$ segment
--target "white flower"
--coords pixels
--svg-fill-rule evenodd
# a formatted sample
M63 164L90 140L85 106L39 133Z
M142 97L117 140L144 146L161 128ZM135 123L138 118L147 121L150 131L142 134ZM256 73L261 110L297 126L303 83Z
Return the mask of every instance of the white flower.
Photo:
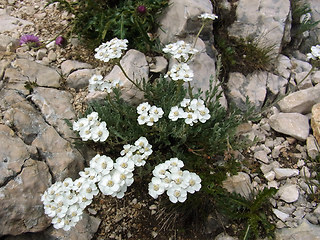
M198 18L205 20L210 19L210 20L214 20L218 18L218 16L214 14L206 13L202 13L204 14L201 14Z
M76 204L74 203L78 202L79 198L78 200L78 195L74 192L72 191L68 191L70 192L66 193L64 197L65 197L65 200L66 204L70 206L71 205Z
M102 84L103 80L102 81L103 77L103 76L98 74L94 74L89 80L89 84L92 85L98 85Z
M194 48L189 44L188 44L181 40L175 43L172 43L165 46L165 48L163 48L163 52L171 54L172 56L180 62L185 62L189 60L191 56L197 53L198 51L198 50Z
M174 185L167 190L167 194L171 202L175 203L180 202L184 202L187 198L187 191L184 189L176 185Z
M152 172L155 177L161 178L161 179L166 177L169 173L167 170L168 170L168 164L166 163L162 163L158 165L154 168L153 172Z
M139 125L143 125L148 121L149 117L147 113L142 113L144 114L139 115L137 119Z
M73 204L75 205L70 206L67 213L72 219L73 222L77 222L81 220L82 218L83 211L79 206L78 204Z
M78 203L80 208L83 209L84 209L89 205L92 203L92 199L85 198L87 197L81 194L78 195L79 199Z
M88 126L86 127L81 129L79 133L80 137L81 137L82 141L87 141L91 139L91 135L92 135L90 126Z
M73 130L76 131L80 131L81 129L86 127L89 126L89 120L86 118L82 118L77 121L73 123Z
M91 129L91 137L94 142L101 141L99 142L104 142L109 136L109 132L106 126L106 123L104 122L102 122L98 125L100 126L96 126Z
M98 189L97 188L95 183L94 182L90 182L86 181L82 186L79 192L79 193L81 196L86 198L87 199L91 199L99 193Z
M75 180L73 186L74 184L73 190L77 192L81 189L81 187L86 180L86 177L81 177Z
M173 121L176 121L183 116L184 112L183 109L178 107L179 106L175 106L173 107L172 107L168 116L169 119Z
M85 180L91 182L95 183L99 181L100 181L101 177L100 173L99 175L98 172L93 168L85 168L84 171L80 171L79 174L81 177L87 179ZM86 182L84 182L83 181L81 186L82 188L85 183Z
M114 168L121 172L126 174L134 171L134 164L133 160L126 157L119 157L116 159L116 163L114 164Z
M127 41L126 39L122 40L117 38L112 39L112 40L102 44L97 48L94 50L96 51L95 58L105 62L109 62L110 60L120 58L122 54L122 50L126 50L127 48L128 39Z
M182 161L177 158L171 158L171 159L166 161L165 163L168 164L168 168L171 172L171 169L179 169L183 167L184 165L183 161Z
M308 53L307 56L308 61L309 59L318 60L320 59L320 45L315 45L317 46L312 46L311 49L311 53Z
M193 123L196 123L198 118L197 119L197 115L193 112L187 112L186 115L185 119L185 123L191 125L189 126L193 126Z
M95 124L96 124L96 123L98 120L98 113L96 112L92 112L91 114L87 115L87 118L89 122L90 127L91 126Z
M171 79L175 81L182 80L185 82L188 82L193 80L194 73L188 65L189 64L183 63L177 63L179 64L174 64L170 70L167 74Z
M100 191L105 195L111 195L117 192L120 188L120 184L116 181L114 181L118 179L114 179L112 175L109 174L109 175L104 176L98 184Z
M137 113L139 114L143 114L148 112L151 107L151 105L147 102L143 102L145 103L141 103L137 108Z
M181 107L188 107L190 103L191 100L189 99L184 98L181 102L181 104L180 102Z
M199 191L201 187L201 179L196 173L192 173L192 172L189 174L189 178L187 178L189 184L187 188L186 189L188 192L193 194L195 191Z
M198 118L201 123L205 123L209 118L210 120L211 115L209 113L209 109L205 107L198 109Z
M162 108L154 106L152 106L149 111L150 116L151 115L155 115L159 118L158 119L162 117L164 113L162 109Z
M64 227L64 222L63 218L60 218L56 217L52 219L52 223L54 228L59 229Z
M120 186L126 185L127 186L131 186L134 181L133 177L133 173L131 172L126 173L119 171L115 170L113 174L113 178L114 178L116 182L118 182Z
M149 193L152 197L156 199L160 195L164 193L165 189L161 179L156 177L153 177L151 181L148 186Z
M113 168L114 163L112 159L111 158L104 155L100 156L99 154L90 161L90 167L93 168L99 173L103 176L104 176L110 173L110 172Z

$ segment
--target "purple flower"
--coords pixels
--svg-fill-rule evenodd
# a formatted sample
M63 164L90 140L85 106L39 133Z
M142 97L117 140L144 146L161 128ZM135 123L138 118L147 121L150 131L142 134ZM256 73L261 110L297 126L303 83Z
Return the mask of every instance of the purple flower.
M39 44L39 38L37 36L31 35L23 35L20 39L20 45L26 44L30 44L36 46L40 45Z
M145 14L147 10L147 8L143 5L141 5L137 7L137 12L139 12L141 14Z
M55 41L55 44L59 46L61 46L65 43L65 39L61 36L58 36Z

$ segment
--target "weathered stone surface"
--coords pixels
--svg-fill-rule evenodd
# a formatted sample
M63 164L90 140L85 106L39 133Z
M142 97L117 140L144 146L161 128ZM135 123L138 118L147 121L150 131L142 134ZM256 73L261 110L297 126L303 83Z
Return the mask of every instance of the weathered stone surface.
M153 58L153 60L154 62L149 65L150 69L150 72L159 73L160 73L164 74L166 71L168 64L168 63L167 59L162 56L157 56Z
M189 35L196 35L199 30L201 26L201 21L197 18L203 13L212 13L212 3L208 0L169 0L169 7L165 11L160 19L160 23L161 29L158 30L159 38L161 42L165 44L176 41L177 39L186 37ZM212 35L212 25L208 24L204 30L201 35L208 36Z
M311 127L313 131L313 135L316 139L319 145L320 143L320 103L317 104L316 104L312 107L311 126Z
M29 90L25 88L26 81L27 83L29 79L25 76L21 74L21 72L16 69L12 68L7 68L4 73L4 77L3 78L7 80L6 88L8 89L12 89L17 90L22 93L26 95L29 93Z
M312 159L315 159L319 154L319 145L317 143L315 138L313 138L315 137L311 135L309 136L308 137L306 143L308 156Z
M60 77L59 73L55 70L33 61L30 61L26 59L17 59L14 64L14 66L20 69L22 74L27 77L30 82L35 82L37 85L45 87L60 87Z
M6 35L2 34L0 34L0 51L4 51L10 52L10 51L12 52L18 47L19 43L20 42L16 39Z
M271 128L278 132L291 136L299 140L304 141L306 140L309 134L309 125L308 118L305 116L301 114L297 113L280 113L278 114L272 115L269 120L269 125L270 123Z
M81 69L73 72L69 75L66 81L68 86L77 90L87 87L89 84L89 79L90 79L92 75L96 73L96 71L92 69Z
M229 78L227 85L227 97L237 105L241 109L245 110L246 106L246 97L248 97L250 102L254 104L258 110L261 108L266 96L267 72L259 72L257 73L250 74L246 77L240 73L230 73Z
M69 142L62 138L60 136L53 127L48 127L42 131L38 135L32 143L32 146L36 146L41 156L45 160L49 167L53 175L54 181L62 181L68 177L74 178L78 178L78 172L84 169L84 160L81 154L71 146L70 142Z
M98 229L98 228L100 224L101 220L95 217L91 216L86 213L84 213L81 221L79 221L73 230L67 232L62 230L63 229L55 229L52 227L46 231L44 235L49 239L62 240L91 240Z
M40 199L42 193L51 185L51 177L47 166L45 163L30 159L25 162L21 173L12 180L8 182L5 186L0 188L0 199L1 203L0 214L0 236L8 234L13 235L17 235L26 232L37 232L46 229L50 224L49 218L45 216L42 203Z
M236 11L236 21L228 28L229 35L239 38L247 38L256 39L261 47L270 46L274 46L274 52L279 53L283 44L290 41L290 36L286 33L290 32L290 27L288 28L290 21L290 0L267 0L263 1L257 0L239 0Z
M267 82L267 89L269 90L270 94L269 99L271 100L275 98L278 94L285 94L286 88L288 82L289 81L281 76L278 76L274 74L270 73L264 73L266 74Z
M63 136L70 137L75 137L74 133L66 123L65 120L73 120L76 116L71 102L73 98L71 94L65 91L49 88L38 87L34 89L31 100L38 106L45 118L48 123L56 128L59 133Z
M289 79L290 77L291 72L292 68L292 64L290 60L287 56L280 54L279 55L277 59L277 63L276 68L277 73L281 76L286 79Z
M149 67L145 55L137 50L131 49L123 56L120 62L122 66L129 78L135 82L140 81L144 78L147 82L149 78L149 71ZM144 94L131 83L125 76L121 70L119 66L114 66L111 72L104 78L105 80L114 79L119 79L125 84L122 88L122 97L124 100L136 103L142 101Z
M4 12L3 11L1 15L0 13L0 23L1 21L0 29L0 33L3 33L9 31L9 32L13 32L23 28L26 26L31 25L33 25L33 23L28 21L10 16Z
M299 197L299 191L296 185L292 184L287 184L285 185L280 187L278 192L276 193L279 195L280 199L288 203L291 203L297 201Z
M228 190L230 192L235 192L247 198L252 194L252 187L250 177L249 175L243 172L240 172L236 175L234 175L229 177L225 180L224 180L222 184L224 188Z
M71 73L76 70L83 69L90 69L93 67L90 64L77 61L73 60L67 60L63 62L62 61L61 68L62 73L64 76L68 76Z
M278 102L280 109L283 112L289 113L290 112L306 114L306 113L310 113L311 111L312 106L320 102L320 85L315 85L317 86L313 87L295 92L288 95Z
M295 176L298 176L299 174L299 170L295 169L285 168L275 168L272 170L276 173L275 174L276 179L280 180Z
M320 240L320 227L312 224L306 220L303 220L302 224L296 228L284 228L280 230L276 230L275 235L276 235L276 239L283 240L293 240L291 239L298 240Z
M307 89L313 87L311 76L310 74L307 78L305 78L308 74L310 72L299 72L301 73L296 73L295 76L295 80L297 84L299 90Z
M0 125L0 143L1 141L0 148L0 187L5 183L7 179L14 176L20 172L23 164L30 156L27 147L20 138L16 136L13 130L8 127L4 125Z
M272 209L273 213L281 220L284 222L285 222L285 221L290 215L281 211L277 209Z

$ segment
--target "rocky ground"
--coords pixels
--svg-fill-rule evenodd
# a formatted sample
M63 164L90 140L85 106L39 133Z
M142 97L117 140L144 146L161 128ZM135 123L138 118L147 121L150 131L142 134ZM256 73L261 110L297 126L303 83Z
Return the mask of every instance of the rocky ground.
M82 46L77 38L71 38L65 46L61 47L54 44L54 39L67 31L72 16L66 12L59 11L56 4L45 7L47 1L35 0L18 1L14 0L1 0L0 5L0 74L1 78L0 85L0 197L1 201L0 216L0 238L8 240L17 239L228 239L223 233L223 228L215 228L209 218L203 228L186 233L174 214L166 212L159 202L148 197L143 181L137 180L122 201L99 195L87 210L82 221L77 226L75 231L66 232L54 229L50 224L50 219L43 214L43 207L39 197L53 182L62 180L67 177L77 177L78 173L95 154L93 151L81 152L71 144L74 134L65 123L64 119L74 120L85 107L85 102L102 95L88 96L87 87L90 76L98 71L102 73L109 73L111 68L96 61L92 52ZM275 68L271 71L260 71L246 76L237 72L230 74L224 97L220 103L227 105L227 101L234 101L239 107L243 107L245 96L249 97L259 111L268 98L273 99L280 93L284 93L290 84L296 86L296 91L289 94L275 105L269 107L259 122L243 124L238 133L252 140L258 139L253 146L238 155L240 161L246 162L242 172L229 178L224 183L224 187L231 191L247 196L253 191L269 186L279 188L278 194L272 199L273 215L269 217L277 226L277 239L318 239L320 232L319 228L320 216L319 199L310 199L311 193L318 193L314 160L319 153L316 139L320 137L318 129L319 120L320 72L316 71L300 85L299 83L312 67L301 52L297 51L289 56L280 54ZM266 1L263 6L249 1L242 0L237 3L237 17L245 20L237 22L230 27L230 35L240 35L253 30L259 36L263 27L274 27L280 30L268 37L268 41L278 40L275 51L279 55L282 46L288 39L288 30L290 22L282 20L288 18L290 10L290 1L282 1L275 4ZM181 16L182 5L187 7L190 19L204 12L212 11L211 1L203 1L203 5L195 7L195 1L175 1L176 7L168 12L162 23L170 33L159 37L164 42L173 41L175 37L195 34L186 26L187 18L176 22L175 30L170 24L170 16ZM209 51L213 38L210 27L203 32L211 37L198 41L197 48L201 51L192 63L196 75L199 75L198 85L206 89L206 80L215 68L214 51ZM164 62L164 68L154 60L132 50L124 57L123 64L130 74L139 72L136 78L150 72L162 72L167 66L166 60L159 58L159 62ZM44 46L36 50L19 45L18 39L25 34L33 34L39 37ZM260 23L262 28L245 30L239 34L240 29L248 29L259 15L266 19ZM231 10L235 6L228 1L221 1L225 11ZM249 7L255 13L253 19L245 15ZM320 6L313 1L309 1L319 14ZM131 98L136 93L128 91L126 97ZM109 74L120 74L115 69ZM131 61L138 63L132 68ZM276 17L271 15L277 13Z

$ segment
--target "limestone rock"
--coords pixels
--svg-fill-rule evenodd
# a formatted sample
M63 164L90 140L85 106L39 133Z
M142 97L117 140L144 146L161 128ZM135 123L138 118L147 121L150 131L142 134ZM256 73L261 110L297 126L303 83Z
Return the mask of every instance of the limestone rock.
M239 0L236 11L236 21L228 28L229 35L239 38L244 38L259 39L258 43L261 47L270 46L274 46L274 52L278 54L281 50L283 43L288 43L290 40L290 36L288 36L288 29L290 31L290 0L267 0L263 1L257 0Z
M311 159L315 159L319 154L319 147L315 139L311 134L310 136L308 136L306 143L307 147L307 151L308 155Z
M132 49L128 51L122 58L120 62L127 75L135 82L140 81L144 78L147 82L149 78L148 76L149 74L149 67L145 55L137 50ZM114 79L120 79L124 84L122 91L122 98L127 101L130 101L136 103L141 102L144 94L131 83L125 76L121 70L118 66L114 66L111 72L104 78L105 80Z
M62 73L64 76L68 76L71 73L76 70L83 69L90 69L93 67L90 64L77 61L73 60L67 60L61 63L61 69Z
M306 113L310 113L311 111L312 106L320 102L320 85L315 85L317 86L313 87L295 92L288 95L278 102L278 104L282 112L286 112L287 113L292 112L306 114Z
M312 108L311 125L313 132L313 134L317 141L319 145L320 143L320 103L317 104L315 104Z
M8 127L4 125L0 125L0 143L1 141L0 148L0 187L11 177L13 177L21 171L23 163L30 157L27 147L19 137L15 136L14 131Z
M272 115L269 119L271 128L278 132L291 136L299 140L304 141L306 140L309 134L309 125L308 118L305 116L301 114L297 113L280 113L278 114Z
M75 119L76 115L73 109L73 107L71 102L73 98L71 94L65 91L55 89L51 88L46 88L38 87L34 89L31 100L38 106L45 118L47 122L56 128L59 133L63 136L70 137L75 137L74 133L66 123L65 120L70 120Z
M19 45L19 41L16 39L6 35L2 34L0 34L0 51L6 52L14 52L14 51Z
M299 170L295 169L285 168L274 168L273 170L275 173L276 179L280 180L288 178L295 176L298 176L299 174Z
M4 13L3 13L1 14L0 15L0 20L1 24L0 27L0 33L9 32L13 32L19 30L17 29L22 29L26 26L31 25L33 25L33 23L28 21L10 16L8 14Z
M189 35L196 35L199 30L201 26L201 21L197 18L203 13L212 13L212 3L208 0L169 0L169 7L165 11L162 16L159 22L161 27L158 31L160 41L165 44L171 42L175 42L179 38L183 38ZM203 31L202 35L210 36L212 33L212 27L208 23L206 27Z
M277 209L272 209L273 213L281 220L284 222L285 222L285 221L289 216L289 214L283 212Z
M262 150L258 151L254 153L254 158L259 160L267 164L268 162L269 164L269 160L266 152Z
M240 172L236 175L234 175L229 177L225 180L222 182L224 188L230 192L235 192L247 198L252 194L252 187L250 177L249 175L243 172Z
M46 162L50 169L53 175L55 181L62 181L68 177L74 178L78 178L78 172L84 169L84 160L82 156L76 149L72 148L71 144L60 136L53 127L48 127L39 133L31 145L37 147L40 155Z
M51 177L47 165L43 162L32 160L30 159L25 162L22 170L20 174L10 181L4 186L0 188L0 199L1 203L0 214L0 237L7 234L16 235L26 232L37 232L46 229L50 224L50 220L44 213L43 205L40 199L42 193L51 185Z
M230 73L229 78L227 85L227 94L228 98L232 101L241 109L245 110L246 97L248 97L250 102L255 105L257 109L261 108L266 96L267 72L255 72L257 73L250 74L246 77L240 73Z
M292 66L292 64L290 60L287 56L280 54L279 55L277 59L277 62L276 69L279 75L288 80L290 77Z
M66 81L68 86L77 90L83 89L89 85L89 80L93 74L94 75L96 72L96 71L92 69L81 69L73 72L68 76Z
M40 86L47 87L60 87L60 77L59 73L55 70L33 61L30 61L26 59L17 59L14 64L17 68L21 69L21 73L25 76L27 76L29 81L34 82L38 85Z
M300 240L320 240L320 227L312 224L306 220L303 220L302 224L296 228L284 228L280 230L276 230L275 235L276 235L276 239L287 240L293 240L291 239Z
M286 88L286 86L288 82L289 81L281 76L278 76L274 74L270 73L267 73L267 88L271 94L270 94L269 98L271 98L270 100L274 99L278 94L285 94Z
M298 200L299 196L299 191L296 185L292 184L287 184L285 185L280 187L278 192L276 193L279 195L280 199L288 203L292 203Z
M154 61L155 62L149 65L150 69L150 72L156 73L160 73L165 74L168 64L168 63L167 59L162 56L157 56L153 59Z

